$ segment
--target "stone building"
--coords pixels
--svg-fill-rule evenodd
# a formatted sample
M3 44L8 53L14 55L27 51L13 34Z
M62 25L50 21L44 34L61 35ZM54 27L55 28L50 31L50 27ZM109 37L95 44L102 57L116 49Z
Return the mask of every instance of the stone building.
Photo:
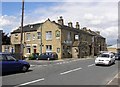
M52 21L49 19L42 23L32 24L27 25L23 27L23 42L22 42L24 46L23 55L28 57L30 54L35 53L41 53L39 54L46 52L56 52L58 55L59 59L64 58L80 58L85 56L89 56L93 55L94 57L94 46L92 40L93 42L93 36L94 38L97 34L95 35L84 30L80 28L79 22L76 22L76 27L73 27L73 26L72 22L69 22L68 25L66 25L64 24L64 20L61 16L59 20L58 18L58 22ZM14 30L11 34L11 43L14 47L16 53L19 53L20 51L20 40L21 36L20 31L21 31L19 27L18 29Z

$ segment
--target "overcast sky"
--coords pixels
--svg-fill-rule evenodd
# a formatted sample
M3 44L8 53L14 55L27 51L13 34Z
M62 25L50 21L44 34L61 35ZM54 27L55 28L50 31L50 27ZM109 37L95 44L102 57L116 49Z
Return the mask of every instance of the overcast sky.
M61 2L58 2L58 0L47 0L50 2L38 2L38 0L35 0L35 2L30 2L30 0L25 0L25 14L24 25L29 24L38 23L43 22L49 18L50 18L51 21L55 20L57 23L59 16L63 16L65 25L67 25L69 21L73 22L73 26L75 26L75 22L79 22L81 29L82 27L86 27L89 29L96 31L100 31L101 35L105 37L107 40L107 44L115 44L117 40L118 32L118 0L102 0L98 2L97 0L97 2L94 0L88 0L82 1L78 0L74 0L74 3L73 0L61 0ZM11 0L11 2L7 0L4 0L4 2L2 2L2 14L0 17L0 26L3 31L7 33L9 33L14 30L20 26L21 14L21 2L15 2L15 0ZM20 1L22 0L17 0Z

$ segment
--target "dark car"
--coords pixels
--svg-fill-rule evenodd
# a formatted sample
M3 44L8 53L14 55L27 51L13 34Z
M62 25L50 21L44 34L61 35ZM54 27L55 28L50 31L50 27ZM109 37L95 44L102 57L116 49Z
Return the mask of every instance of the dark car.
M45 52L47 53L42 53L39 57L38 59L49 60L53 60L58 59L58 56L56 52Z
M116 60L120 60L120 53L116 53L115 56L115 58Z
M30 65L28 62L21 60L15 59L15 57L13 57L13 55L9 53L0 53L0 68L2 71L2 73L14 72L19 71L25 72L29 69Z

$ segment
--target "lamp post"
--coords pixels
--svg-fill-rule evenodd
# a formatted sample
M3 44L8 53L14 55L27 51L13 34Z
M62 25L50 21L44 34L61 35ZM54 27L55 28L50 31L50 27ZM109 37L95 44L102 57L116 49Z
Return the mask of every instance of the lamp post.
M22 0L22 12L21 25L21 34L20 47L21 47L20 50L21 60L23 57L23 42L22 44L23 38L23 25L24 13L24 0Z

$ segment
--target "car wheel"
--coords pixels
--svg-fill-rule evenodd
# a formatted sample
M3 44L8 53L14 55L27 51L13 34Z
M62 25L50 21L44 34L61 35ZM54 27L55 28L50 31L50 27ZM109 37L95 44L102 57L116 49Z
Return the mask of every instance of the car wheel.
M111 65L111 61L110 60L108 65Z
M26 72L28 69L29 68L25 65L23 65L22 70L22 72Z
M113 63L114 65L115 63L115 59Z

